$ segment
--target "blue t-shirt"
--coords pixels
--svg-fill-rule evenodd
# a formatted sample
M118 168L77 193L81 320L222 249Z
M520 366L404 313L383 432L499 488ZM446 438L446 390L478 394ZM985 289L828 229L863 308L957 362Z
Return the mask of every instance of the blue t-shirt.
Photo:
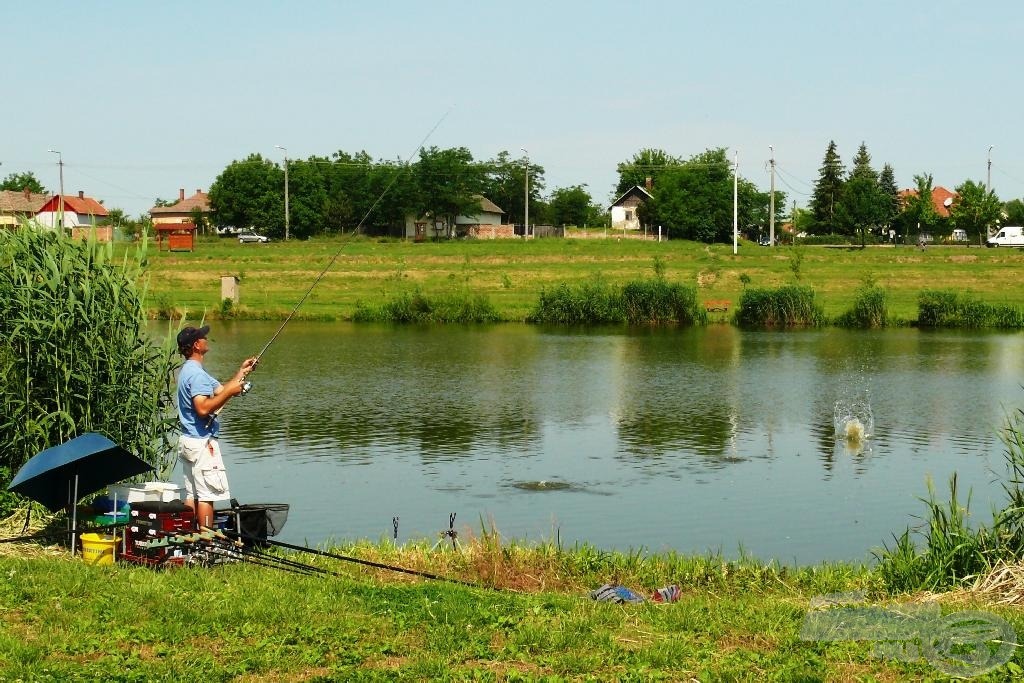
M179 373L177 394L178 412L182 433L187 436L200 437L217 436L219 429L219 422L215 417L212 421L197 414L193 400L197 396L205 396L212 397L216 388L220 386L219 382L206 372L201 363L190 359L184 363Z

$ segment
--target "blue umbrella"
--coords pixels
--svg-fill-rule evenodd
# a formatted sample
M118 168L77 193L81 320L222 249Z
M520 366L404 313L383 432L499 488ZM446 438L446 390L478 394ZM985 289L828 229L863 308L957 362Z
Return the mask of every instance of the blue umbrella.
M38 502L54 512L68 506L72 506L72 549L75 541L74 534L77 521L77 502L80 497L96 492L106 486L154 469L151 465L125 450L104 436L96 433L86 433L57 446L51 447L33 456L19 471L8 487L10 491L18 493Z

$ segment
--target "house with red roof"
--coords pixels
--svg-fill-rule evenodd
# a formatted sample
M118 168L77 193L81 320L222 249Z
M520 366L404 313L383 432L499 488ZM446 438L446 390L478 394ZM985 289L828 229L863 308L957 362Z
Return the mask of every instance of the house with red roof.
M950 214L950 208L958 195L941 186L937 186L932 189L932 204L937 214L941 217L948 217ZM908 198L917 196L917 191L913 189L904 189L899 192L899 197L902 205L905 206Z
M109 225L99 229L99 223L108 217L108 212L101 203L79 191L78 195L55 195L49 198L38 211L36 215L36 221L43 226L54 228L61 225L75 237L82 236L89 230L98 228L97 237L102 241L109 241L112 237L112 231ZM61 218L63 214L63 223Z

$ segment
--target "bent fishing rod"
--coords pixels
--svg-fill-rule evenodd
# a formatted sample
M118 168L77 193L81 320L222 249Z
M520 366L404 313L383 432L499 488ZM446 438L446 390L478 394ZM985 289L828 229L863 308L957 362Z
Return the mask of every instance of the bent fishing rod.
M338 259L346 245L342 244L324 268L296 304L274 334L255 357L250 373L256 368L259 362L315 288ZM425 145L429 139L451 111L452 107L449 108L434 125L419 144L407 158L401 169L391 180L378 196L359 222L354 231L358 232L372 213L398 180L408 169L413 158ZM243 381L243 394L248 392L251 388L251 382Z

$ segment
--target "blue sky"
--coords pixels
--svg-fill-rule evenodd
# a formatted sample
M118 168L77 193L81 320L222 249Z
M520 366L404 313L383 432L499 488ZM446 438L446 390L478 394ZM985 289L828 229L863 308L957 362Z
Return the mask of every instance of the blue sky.
M585 182L597 202L607 200L616 181L615 165L643 147L659 147L684 158L716 146L739 151L740 173L766 190L768 146L773 144L780 175L776 186L805 206L829 140L834 139L847 166L861 141L866 142L876 167L891 162L901 188L923 171L950 190L967 178L984 182L989 144L992 149L992 185L1003 200L1024 197L1024 142L1020 80L1024 6L1018 2L593 2L548 2L66 2L6 3L0 11L5 92L0 143L0 176L32 170L51 191L59 184L54 148L63 152L66 193L83 192L135 215L150 208L155 200L207 188L226 164L256 152L279 159L284 145L292 158L365 150L376 158L406 158L446 111L451 110L427 144L468 147L480 161L523 148L546 170L547 190Z

